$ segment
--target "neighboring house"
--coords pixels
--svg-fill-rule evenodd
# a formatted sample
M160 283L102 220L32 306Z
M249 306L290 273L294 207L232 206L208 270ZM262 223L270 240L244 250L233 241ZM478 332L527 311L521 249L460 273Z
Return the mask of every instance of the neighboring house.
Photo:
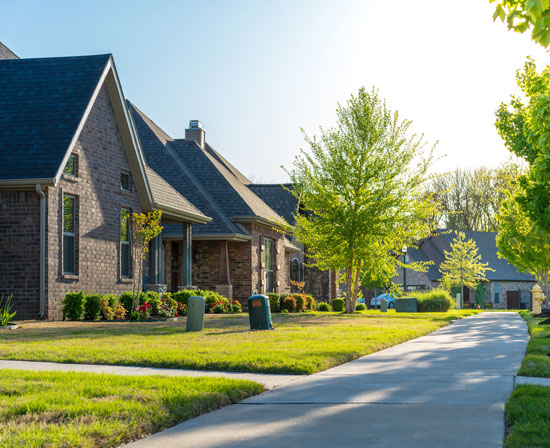
M124 99L112 55L26 59L20 59L0 44L0 175L0 294L12 294L18 319L61 319L61 300L68 291L83 291L118 294L131 289L137 274L137 259L132 256L131 229L131 213L160 209L163 213L162 223L182 245L186 269L181 271L181 284L191 285L191 224L207 223L211 220L173 188L146 163ZM145 269L147 283L160 284L162 273L157 240Z
M292 243L301 249L301 250L290 255L290 279L299 282L304 280L305 286L305 291L314 296L317 300L330 302L332 299L337 297L336 277L336 273L332 271L322 271L312 265L312 260L310 260L304 252L302 243L291 238ZM295 225L295 220L294 216L298 208L298 202L291 192L293 184L249 184L248 187L291 225Z
M212 217L212 221L203 226L193 227L193 262L192 284L198 288L213 289L228 297L232 297L243 302L254 293L290 292L289 277L291 257L300 250L287 239L281 230L282 217L249 188L250 181L206 142L205 131L198 120L191 120L184 138L179 139L171 137L135 106L128 102L147 163L177 190L188 198L205 214ZM164 279L169 290L178 290L182 250L181 241L176 230L167 225L162 237L165 271Z
M467 240L471 239L475 241L483 263L487 263L494 271L489 271L485 274L488 281L485 285L489 287L490 295L487 301L492 301L495 308L506 309L531 308L531 290L535 283L534 275L519 272L517 268L498 256L496 242L496 232L464 231ZM404 286L409 290L436 288L439 284L442 276L439 270L441 264L445 258L445 251L449 252L451 249L450 245L456 236L455 232L440 231L435 235L421 241L418 248L408 248L407 253L410 261L433 261L427 272L423 273L406 270L406 281L404 281L403 269L399 269L398 275L391 280L395 283ZM463 300L475 302L475 290L463 288Z

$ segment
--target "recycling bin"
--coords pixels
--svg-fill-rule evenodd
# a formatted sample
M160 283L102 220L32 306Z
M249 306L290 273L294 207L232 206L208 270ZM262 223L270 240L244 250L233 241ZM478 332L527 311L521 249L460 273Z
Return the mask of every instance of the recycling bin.
M251 330L273 330L269 300L266 295L252 295L248 300L248 308Z
M201 331L204 329L205 297L195 296L191 296L188 301L188 307L186 327L186 331Z
M404 312L409 313L416 312L418 311L417 300L416 298L399 298L395 300L395 311L398 312Z
M380 302L380 311L383 312L387 312L388 306L388 301L384 299L381 299Z

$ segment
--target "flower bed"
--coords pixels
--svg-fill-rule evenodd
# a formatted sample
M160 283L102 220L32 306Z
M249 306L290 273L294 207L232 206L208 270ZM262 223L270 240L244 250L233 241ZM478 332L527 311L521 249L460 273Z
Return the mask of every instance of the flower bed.
M155 291L142 292L134 299L132 292L124 292L119 296L108 294L101 296L97 294L86 294L82 292L72 292L65 295L62 304L63 318L70 320L96 320L119 321L128 319L146 321L172 320L187 313L189 296L200 296L205 297L205 312L218 314L227 313L242 313L242 306L235 300L230 300L213 291L203 290L182 290L175 293L166 293L161 296Z

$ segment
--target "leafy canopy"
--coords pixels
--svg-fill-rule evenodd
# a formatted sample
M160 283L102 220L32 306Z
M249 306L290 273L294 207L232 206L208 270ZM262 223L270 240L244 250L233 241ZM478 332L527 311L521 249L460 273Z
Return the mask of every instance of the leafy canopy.
M451 244L451 251L444 251L445 255L445 259L440 266L440 271L443 275L442 281L442 285L447 288L452 287L465 287L473 289L476 288L478 283L482 281L487 281L485 271L495 271L488 267L488 263L481 263L481 254L478 254L478 249L475 241L471 239L467 240L463 232L457 232L457 236L453 240Z
M496 6L493 18L494 21L499 19L503 22L507 22L508 29L521 33L531 29L531 39L546 48L550 43L550 0L490 0L491 3L496 1Z
M322 130L319 137L305 137L311 152L300 151L289 174L295 186L292 192L299 200L306 213L296 215L295 235L305 246L308 254L318 268L343 271L346 288L346 310L353 312L362 275L369 282L387 283L395 272L396 254L400 254L402 245L414 246L418 240L431 234L432 226L429 217L434 214L436 205L431 195L424 195L427 172L433 158L433 148L427 151L422 136L407 136L411 121L400 119L398 113L390 111L375 89L369 92L364 87L345 104L337 109L337 128ZM421 262L408 267L419 269L425 268Z

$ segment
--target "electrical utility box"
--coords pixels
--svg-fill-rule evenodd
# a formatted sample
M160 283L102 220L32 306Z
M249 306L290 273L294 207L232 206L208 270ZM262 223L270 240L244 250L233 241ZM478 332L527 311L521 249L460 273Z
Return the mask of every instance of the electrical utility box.
M191 296L188 301L188 307L186 327L186 331L201 331L204 329L205 297L195 296Z
M252 295L248 300L248 308L250 323L250 328L253 330L271 330L273 329L270 306L268 297L264 295Z

